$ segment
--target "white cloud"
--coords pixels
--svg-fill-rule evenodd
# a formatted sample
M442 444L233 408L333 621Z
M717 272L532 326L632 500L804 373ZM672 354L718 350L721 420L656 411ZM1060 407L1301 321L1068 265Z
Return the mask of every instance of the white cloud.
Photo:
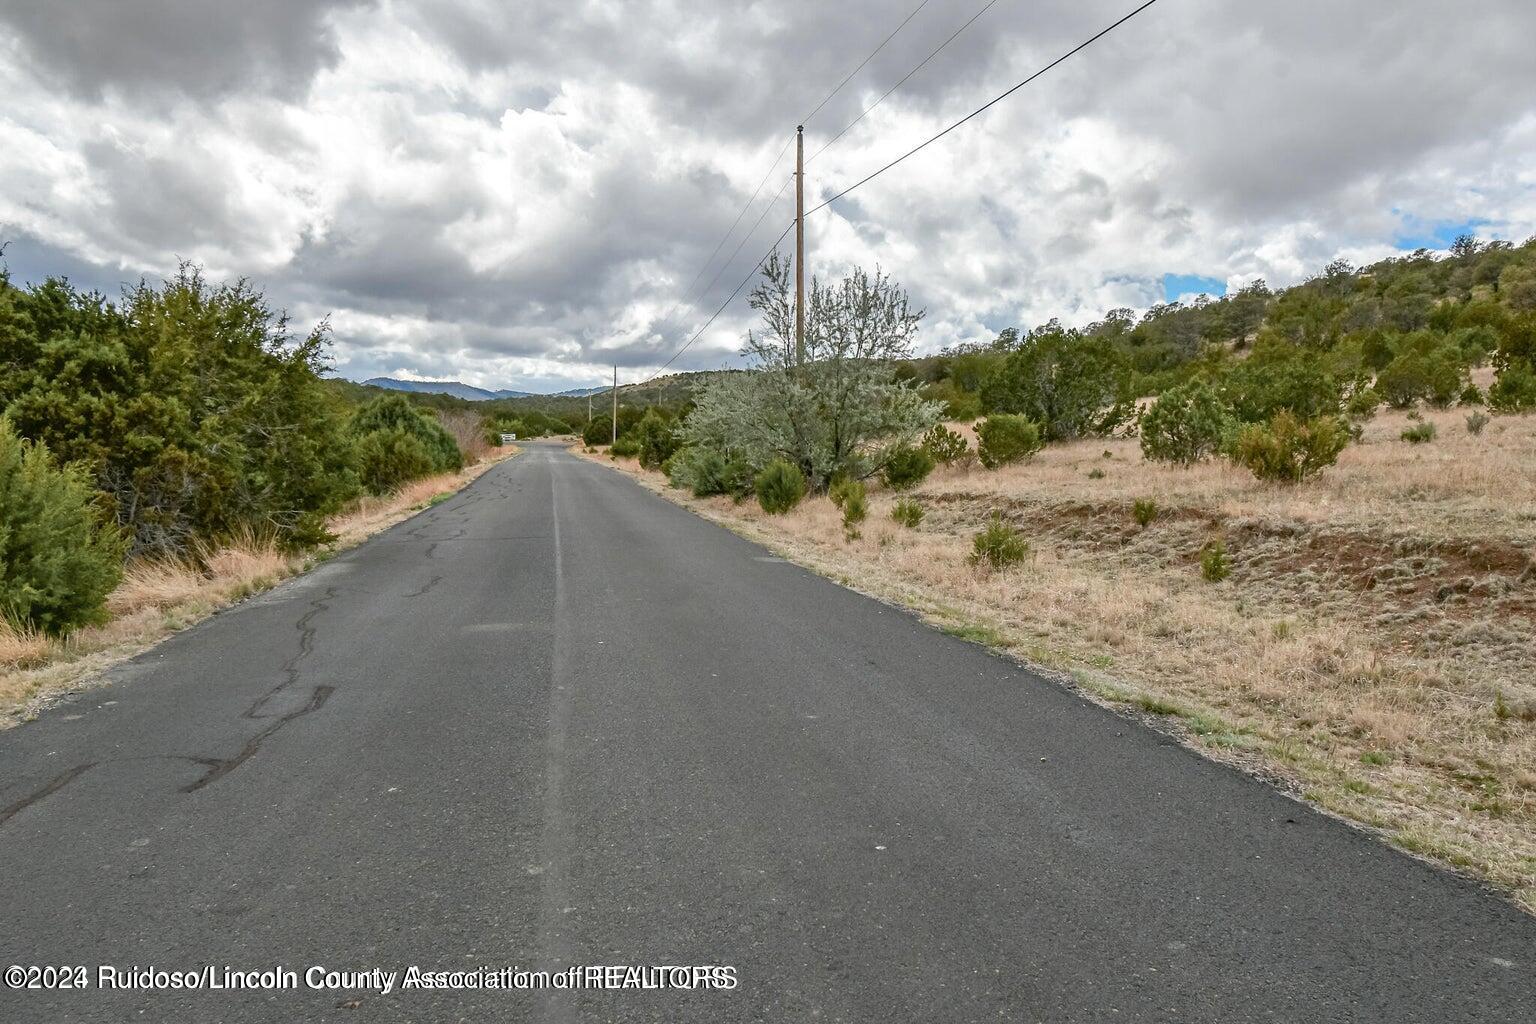
M710 292L671 311L804 112L896 23L887 3L758 3L735 9L700 0L648 4L397 0L256 5L210 0L189 28L169 0L145 0L133 24L121 23L108 0L83 0L78 18L104 30L64 35L21 0L0 0L0 237L14 240L7 259L33 273L91 266L101 278L167 273L182 256L220 276L249 275L301 317L331 313L342 371L357 377L389 372L516 387L535 379L555 387L604 381L614 361L632 378L658 367L705 320L787 221L789 188ZM1015 324L1092 321L1110 307L1160 302L1165 272L1288 285L1339 255L1361 263L1390 253L1410 230L1478 221L1484 234L1520 239L1536 230L1536 63L1528 60L1536 10L1520 0L1485 3L1475 19L1434 0L1363 6L1312 0L1269 6L1191 0L1160 6L815 218L808 229L815 271L828 277L855 263L883 265L930 311L921 342L927 351ZM815 202L879 166L1124 12L1122 2L1000 4L808 168ZM911 67L972 12L930 4L808 126L808 153ZM676 365L702 368L734 359L750 315L740 297ZM737 232L749 227L789 172L781 163Z

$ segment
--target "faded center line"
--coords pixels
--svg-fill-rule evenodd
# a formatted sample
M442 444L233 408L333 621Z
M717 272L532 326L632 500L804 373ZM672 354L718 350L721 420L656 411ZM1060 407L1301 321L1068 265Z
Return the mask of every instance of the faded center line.
M569 629L565 591L558 488L558 460L547 454L544 463L548 468L550 479L554 574L554 620L549 721L546 756L541 863L524 869L541 876L543 899L538 951L546 967L553 972L563 969L570 957L564 922L569 908L569 839L563 813L564 760L572 694L565 684L565 651ZM568 996L550 989L544 998L544 1019L563 1022L575 1018Z

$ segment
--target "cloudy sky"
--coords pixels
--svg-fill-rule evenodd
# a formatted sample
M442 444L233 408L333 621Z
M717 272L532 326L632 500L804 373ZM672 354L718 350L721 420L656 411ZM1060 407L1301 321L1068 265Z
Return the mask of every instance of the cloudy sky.
M162 276L188 257L218 277L248 276L303 322L331 316L338 372L356 379L382 373L544 390L601 383L618 363L621 380L639 379L663 364L724 299L792 217L788 159L772 166L797 124L919 4L919 0L633 0L72 0L66 5L0 0L0 239L15 282L59 274L114 295L123 281ZM926 307L924 350L1057 316L1069 322L1265 277L1273 286L1297 282L1338 254L1360 261L1423 245L1442 248L1460 230L1519 241L1536 232L1536 8L1526 0L1162 0L1115 33L808 222L812 271L830 277L857 263L883 265ZM1137 0L995 0L985 14L807 167L808 200L819 202L1013 84L1135 6ZM807 154L812 154L985 5L987 0L931 0L807 122ZM689 370L735 363L749 313L738 299L675 365ZM705 263L764 176L767 184L712 263Z

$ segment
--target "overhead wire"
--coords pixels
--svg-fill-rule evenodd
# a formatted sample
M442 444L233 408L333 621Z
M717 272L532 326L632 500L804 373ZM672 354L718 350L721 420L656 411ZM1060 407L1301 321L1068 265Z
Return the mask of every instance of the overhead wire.
M805 217L825 208L924 149L1040 77L1157 3L1159 0L1146 0L1142 4L1073 48L971 112L866 176L806 212Z
M804 126L861 70L927 5L930 0L922 0L891 33L886 36L875 49L870 52L837 86L822 99L812 111L800 120L799 125Z
M658 322L663 327L669 323L678 309L694 300L694 289L737 228L782 160L795 136L791 135L786 140L767 171L699 270L667 312ZM922 1L872 50L799 121L802 126L808 123L919 13L926 7L931 0ZM698 294L697 299L707 295L751 233L750 230L708 285ZM768 203L768 209L777 201L776 197Z
M995 5L999 0L988 0L988 2L974 14L919 63L909 71L812 154L804 163L809 164L834 144L902 85L925 66L971 25Z
M942 138L1031 83L1156 4L1159 0L1146 0L1137 7L966 115L804 213L805 217L826 208ZM673 364L713 323L737 296L794 227L792 219L769 249L758 259L726 299L685 343L657 370L639 383L648 382ZM737 248L737 252L772 208L771 202ZM783 195L786 182L777 195ZM985 12L985 7L976 17Z
M660 367L637 383L643 384L657 377L674 363L713 323L737 296L794 227L793 218L770 247L753 265L731 293L683 345ZM790 179L786 179L786 186L781 186L780 191L759 216L758 220L738 244L736 252L740 251L744 244L755 232L784 191ZM716 280L735 256L734 252L716 275Z

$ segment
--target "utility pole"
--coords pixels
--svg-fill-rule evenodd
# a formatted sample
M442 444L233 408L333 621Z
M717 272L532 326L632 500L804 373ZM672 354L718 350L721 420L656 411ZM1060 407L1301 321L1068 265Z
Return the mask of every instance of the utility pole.
M617 367L615 363L613 370L612 428L612 435L611 444L616 444L617 436L617 412L618 404L617 399L618 395L617 388Z
M590 391L587 396L588 398L588 416L587 421L589 425L592 419L593 409L592 395Z
M796 365L803 365L805 357L804 316L804 214L803 126L797 126L796 151L796 242L795 268L796 288L795 323Z

